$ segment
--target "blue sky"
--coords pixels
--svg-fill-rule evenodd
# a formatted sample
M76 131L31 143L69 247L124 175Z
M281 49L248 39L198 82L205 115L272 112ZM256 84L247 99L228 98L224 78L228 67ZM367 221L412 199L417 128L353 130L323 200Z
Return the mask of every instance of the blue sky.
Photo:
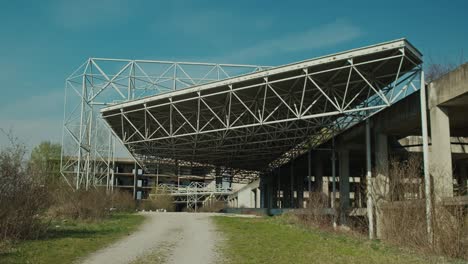
M438 63L459 62L463 52L468 53L468 1L381 1L287 1L130 1L124 0L24 1L2 1L0 12L0 128L14 131L29 147L45 140L60 141L63 112L64 79L89 57L114 57L118 58L197 61L267 65L278 65L399 38L405 37L424 53L426 61L430 60ZM0 145L5 144L5 137L0 135Z

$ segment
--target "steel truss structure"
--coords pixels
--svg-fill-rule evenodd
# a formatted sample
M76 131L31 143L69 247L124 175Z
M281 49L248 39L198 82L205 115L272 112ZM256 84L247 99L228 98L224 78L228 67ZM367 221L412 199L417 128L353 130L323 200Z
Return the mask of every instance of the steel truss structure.
M61 164L61 173L69 184L76 189L98 185L103 185L109 187L113 184L112 173L115 152L128 155L120 140L115 138L114 133L102 119L99 110L103 107L144 97L182 89L193 86L212 82L244 74L263 70L265 67L250 65L241 65L161 61L90 58L76 70L66 79Z
M227 202L228 195L232 193L232 187L225 187L220 184L211 184L196 182L192 182L187 186L179 186L171 184L160 184L156 186L154 192L149 196L168 195L173 196L174 203L179 204L185 204L187 208L196 211L199 205L205 206L217 201Z
M100 110L105 120L131 153L140 160L164 158L209 164L228 168L258 171L265 171L286 162L299 152L319 145L337 133L365 119L374 113L387 107L420 87L412 82L419 82L423 55L404 39L393 41L273 68L205 84L198 84L179 90L105 107Z

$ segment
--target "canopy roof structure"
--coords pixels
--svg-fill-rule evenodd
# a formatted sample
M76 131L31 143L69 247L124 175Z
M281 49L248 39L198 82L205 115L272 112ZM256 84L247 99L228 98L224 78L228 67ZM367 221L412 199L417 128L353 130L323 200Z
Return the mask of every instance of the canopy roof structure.
M133 155L139 160L163 158L245 170L264 171L294 156L297 151L316 147L337 133L363 120L374 113L391 105L419 86L413 84L421 70L422 54L405 39L392 41L272 68L265 69L235 77L209 82L101 108L102 117Z

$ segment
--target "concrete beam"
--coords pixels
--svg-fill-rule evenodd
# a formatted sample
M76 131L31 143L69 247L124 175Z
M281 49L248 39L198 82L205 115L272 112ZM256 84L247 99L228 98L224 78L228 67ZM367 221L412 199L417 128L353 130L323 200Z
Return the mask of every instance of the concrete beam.
M454 100L458 97L465 96L468 92L468 62L453 71L432 82L430 85L429 94L429 109L442 105L451 105Z

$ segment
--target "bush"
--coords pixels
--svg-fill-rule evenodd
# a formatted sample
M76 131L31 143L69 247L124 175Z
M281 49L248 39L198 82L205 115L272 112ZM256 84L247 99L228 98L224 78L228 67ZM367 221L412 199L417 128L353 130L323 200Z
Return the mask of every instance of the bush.
M88 220L98 220L108 216L113 202L103 189L97 189L93 188L88 190L79 190L75 191L67 186L62 186L61 188L57 188L52 193L52 204L48 211L48 216L52 218L59 218L64 219L64 218Z
M385 195L374 190L374 200L376 200L376 210L382 214L383 222L382 238L394 244L452 257L459 257L468 259L468 240L467 242L468 232L466 222L467 213L466 208L462 205L457 205L447 206L438 202L434 204L432 215L434 242L432 246L428 241L428 237L426 221L426 211L424 195L424 181L422 177L421 161L418 157L410 156L407 162L401 162L393 160L390 164L389 173L390 181L388 184L389 193ZM438 177L435 169L430 177ZM434 197L430 198L435 201Z
M307 202L307 207L303 209L297 210L292 211L285 214L285 218L292 223L297 223L301 225L327 229L331 228L332 219L332 215L327 214L328 204L328 196L320 192L312 192Z
M0 151L0 240L12 240L24 238L35 238L47 229L39 218L39 214L47 207L49 202L46 188L42 186L31 177L29 172L23 167L24 156L26 152L25 146L19 143L17 139L8 135L10 140L10 145Z
M119 190L114 190L112 194L110 194L111 203L111 207L115 210L119 212L133 212L137 209L137 205L131 193Z
M141 201L139 205L139 209L142 210L152 211L161 210L165 210L169 212L171 212L175 211L175 206L173 197L167 194L160 194L156 195L152 195L149 199Z

